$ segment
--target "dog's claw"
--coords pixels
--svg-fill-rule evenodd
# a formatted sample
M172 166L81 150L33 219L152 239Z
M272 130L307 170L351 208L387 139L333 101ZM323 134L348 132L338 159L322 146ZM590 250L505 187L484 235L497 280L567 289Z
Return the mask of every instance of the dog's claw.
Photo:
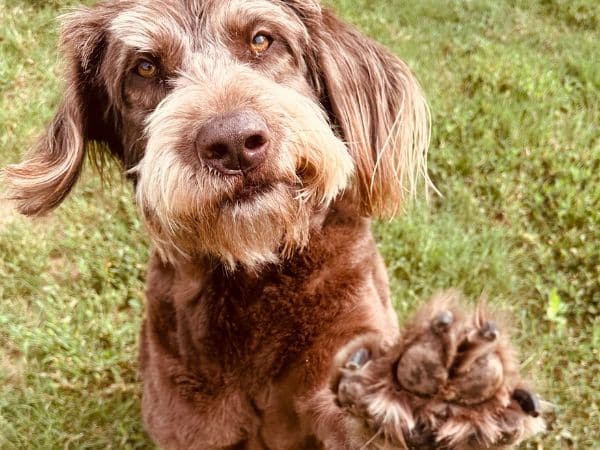
M354 353L346 363L345 366L348 369L353 370L357 370L366 364L371 358L371 352L366 348L361 348Z
M535 393L528 391L524 389L515 389L512 395L512 397L520 406L523 411L529 415L533 417L539 417L541 410L541 403L538 397Z
M454 320L454 317L451 311L446 310L439 313L435 318L433 322L433 331L440 333L444 333L448 331Z
M482 327L479 331L480 337L487 341L491 342L496 340L499 336L499 332L496 325L493 321L486 321Z

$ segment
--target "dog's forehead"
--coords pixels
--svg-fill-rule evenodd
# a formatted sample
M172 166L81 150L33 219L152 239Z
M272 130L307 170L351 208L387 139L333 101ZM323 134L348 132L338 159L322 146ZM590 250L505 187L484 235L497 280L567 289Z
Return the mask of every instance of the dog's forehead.
M160 43L169 42L171 46L176 43L183 49L191 52L208 44L220 42L226 35L225 30L236 32L251 24L267 24L277 26L292 34L304 34L305 30L301 19L290 6L290 2L274 0L157 0L147 0L135 2L114 2L119 11L110 23L109 28L115 37L129 47L142 51L153 51Z

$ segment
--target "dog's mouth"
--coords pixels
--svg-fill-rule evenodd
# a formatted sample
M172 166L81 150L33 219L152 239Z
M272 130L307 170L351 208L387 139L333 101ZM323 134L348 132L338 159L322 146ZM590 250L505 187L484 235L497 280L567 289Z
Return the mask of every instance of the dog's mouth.
M264 181L260 182L256 181L244 180L230 193L222 200L221 205L222 207L229 206L238 206L242 204L249 203L267 195L275 191L276 189L281 187L281 182L268 182Z

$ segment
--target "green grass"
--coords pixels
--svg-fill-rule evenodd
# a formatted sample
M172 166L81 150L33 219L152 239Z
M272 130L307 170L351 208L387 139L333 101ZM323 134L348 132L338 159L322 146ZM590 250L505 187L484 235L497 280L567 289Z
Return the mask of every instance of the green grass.
M329 2L346 18L402 56L417 73L429 97L435 121L430 163L432 177L443 194L427 207L420 203L399 220L375 226L389 269L398 312L404 318L423 298L442 287L457 286L474 298L486 289L493 302L513 314L516 340L524 357L523 369L531 373L546 399L559 406L550 432L529 448L600 449L600 93L600 63L598 57L600 4L594 0L456 0L339 0ZM115 175L115 182L104 189L92 170L88 170L71 198L49 218L33 222L16 216L0 203L0 449L109 448L151 448L141 428L139 413L140 390L136 371L137 335L143 310L143 289L148 247L143 228L132 206L130 189ZM17 160L51 116L60 96L55 18L68 2L4 0L0 5L0 167Z

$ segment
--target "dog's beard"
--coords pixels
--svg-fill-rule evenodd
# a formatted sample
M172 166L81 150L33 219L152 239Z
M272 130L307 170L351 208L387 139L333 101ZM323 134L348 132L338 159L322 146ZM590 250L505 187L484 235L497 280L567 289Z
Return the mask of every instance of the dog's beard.
M231 198L224 198L222 202L206 203L199 199L189 199L190 203L188 208L172 210L169 214L167 222L161 221L155 213L147 211L145 215L156 246L166 260L175 260L181 256L190 257L209 255L219 258L228 268L233 269L239 264L251 270L257 269L266 263L276 262L281 258L304 246L307 241L311 215L310 210L301 200L295 197L291 188L283 184L277 184L265 188L264 192L257 193L251 198L241 201Z
M257 175L223 176L203 164L193 153L195 132L201 124L223 111L206 99L207 88L198 82L177 88L153 113L148 124L148 143L145 156L137 168L139 179L137 190L138 201L156 247L165 259L175 261L181 257L192 258L209 255L218 258L231 269L239 265L254 271L268 262L276 262L306 245L313 215L332 201L344 189L353 169L353 164L344 144L334 135L321 109L315 102L291 89L243 72L235 74L235 83L227 84L227 79L221 89L240 104L263 113L273 135L270 154ZM244 99L249 91L263 93ZM193 155L186 161L182 154Z

